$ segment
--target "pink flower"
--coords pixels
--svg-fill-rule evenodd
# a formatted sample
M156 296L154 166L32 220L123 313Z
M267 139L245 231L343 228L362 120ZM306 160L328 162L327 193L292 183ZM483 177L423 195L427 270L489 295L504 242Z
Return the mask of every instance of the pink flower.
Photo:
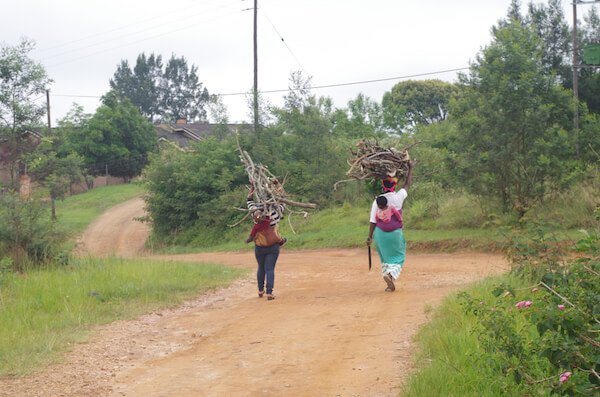
M562 384L568 380L571 377L572 373L573 372L568 371L561 374L559 380L560 384Z
M526 301L522 301L518 302L515 306L519 309L526 308L526 307L530 307L532 305L532 301L528 301L530 300Z
M562 311L563 309L564 311L565 307L563 304L559 304L558 307L558 309Z

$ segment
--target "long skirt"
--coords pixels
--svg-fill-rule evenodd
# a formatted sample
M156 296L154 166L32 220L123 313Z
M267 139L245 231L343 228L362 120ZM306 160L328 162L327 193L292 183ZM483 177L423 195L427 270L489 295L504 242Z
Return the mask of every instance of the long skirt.
M374 233L374 239L381 264L382 271L382 275L391 274L394 279L398 278L402 269L405 260L406 244L402 229L397 229L393 231L389 232L382 231L380 228L376 227Z

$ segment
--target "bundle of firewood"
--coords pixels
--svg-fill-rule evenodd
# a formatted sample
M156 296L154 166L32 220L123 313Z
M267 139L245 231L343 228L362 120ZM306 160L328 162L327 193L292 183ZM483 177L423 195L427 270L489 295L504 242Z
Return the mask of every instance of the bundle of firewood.
M254 202L262 207L264 213L271 214L274 210L281 216L283 212L292 213L288 206L293 206L314 209L318 205L311 203L304 203L291 200L284 188L285 179L282 183L269 171L267 167L259 163L254 163L249 154L238 146L238 150L240 153L240 159L245 168L250 183L254 190L253 197ZM251 214L246 214L243 220ZM240 220L236 225L242 222Z
M354 153L354 159L347 161L351 168L347 171L347 175L354 179L364 180L368 178L385 179L389 177L404 177L408 171L410 159L407 148L401 151L394 148L384 148L369 140L362 140L357 143L358 152Z

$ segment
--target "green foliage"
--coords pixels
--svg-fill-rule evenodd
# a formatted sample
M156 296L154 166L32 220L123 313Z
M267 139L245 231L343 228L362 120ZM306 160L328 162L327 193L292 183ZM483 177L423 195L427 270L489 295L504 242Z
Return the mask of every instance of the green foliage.
M46 113L44 104L36 101L37 97L43 94L51 81L48 76L43 66L30 58L29 54L35 47L34 43L23 38L16 47L4 46L0 47L0 142L5 146L0 160L9 171L11 179L11 185L16 186L22 165L21 157L34 146L34 140L27 134L27 130L39 125L41 116Z
M514 210L521 218L536 201L542 199L549 187L548 181L559 181L571 171L574 165L569 159L575 158L575 141L568 131L572 123L566 116L572 107L570 95L558 85L552 75L545 75L541 67L541 55L538 37L531 29L514 20L505 27L496 30L494 42L484 49L471 70L470 78L464 78L465 86L457 100L451 104L451 114L461 133L455 136L453 150L464 159L457 165L463 181L473 193L500 198L505 208Z
M587 234L585 239L577 243L581 253L578 258L563 266L559 266L554 255L539 237L535 237L533 243L517 269L529 279L538 280L534 286L524 289L518 289L503 285L494 290L494 297L482 300L463 293L466 310L477 317L478 325L474 330L488 355L495 358L487 361L504 375L502 379L505 392L511 395L517 390L530 395L545 394L595 396L600 388L600 357L598 353L600 346L598 335L600 327L600 263L597 254L600 249L600 241L597 235Z
M110 175L116 176L133 177L139 175L148 161L149 154L155 150L157 143L155 127L142 117L139 112L128 99L118 97L116 93L110 91L103 99L103 104L86 124L84 128L67 129L65 138L68 147L76 152L85 159L85 164L90 173L97 175L104 174L107 170Z
M382 104L384 124L392 132L398 134L408 131L412 131L417 125L424 124L429 124L445 120L448 114L448 107L449 101L456 89L455 85L438 80L433 80L417 81L410 80L397 83L390 92L386 92L383 97Z
M206 230L211 228L222 229L235 218L236 211L232 209L233 205L239 206L244 200L244 193L239 191L235 204L230 200L224 199L224 195L232 191L236 187L248 182L243 178L243 169L236 152L235 142L231 139L221 142L214 139L200 141L191 152L183 152L176 150L165 150L160 154L153 157L150 164L144 173L148 192L146 199L147 209L156 234L160 236L172 236L195 227Z
M21 199L18 194L11 192L0 194L0 257L7 256L11 258L11 262L15 271L22 271L31 266L40 266L59 256L61 244L64 240L64 235L56 230L50 219L47 207L39 200L32 199L28 200Z
M122 60L110 82L111 89L130 100L148 120L152 121L156 118L173 121L181 117L185 118L190 122L207 121L207 112L206 108L210 99L207 91L199 80L197 73L199 69L193 64L190 68L185 57L176 57L174 53L163 68L162 56L152 54L148 56L143 53L138 56L133 72L126 60Z

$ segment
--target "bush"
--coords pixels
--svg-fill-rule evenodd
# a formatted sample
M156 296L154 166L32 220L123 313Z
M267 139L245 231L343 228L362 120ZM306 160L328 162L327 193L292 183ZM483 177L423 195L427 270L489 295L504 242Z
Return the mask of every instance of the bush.
M53 259L59 254L61 245L65 240L64 235L56 230L50 219L49 209L41 201L34 199L22 200L16 192L8 192L0 195L0 255L11 258L12 268L16 271L23 271L28 265L38 266Z
M528 253L522 255L528 264L518 268L522 275L527 276L537 281L530 288L516 290L509 285L500 285L493 292L493 296L484 300L473 298L466 293L462 295L466 309L479 320L478 327L472 331L479 335L479 340L489 356L477 358L481 365L492 366L504 376L499 377L507 395L540 395L597 396L600 389L600 342L598 336L600 329L600 259L597 254L600 250L600 240L597 233L587 234L577 245L581 256L562 267L558 265L553 255L549 256L545 250L538 252L536 262L530 259L535 256L535 248L540 246L538 240L531 244ZM547 271L540 278L538 275L545 262ZM526 269L535 270L527 275Z

